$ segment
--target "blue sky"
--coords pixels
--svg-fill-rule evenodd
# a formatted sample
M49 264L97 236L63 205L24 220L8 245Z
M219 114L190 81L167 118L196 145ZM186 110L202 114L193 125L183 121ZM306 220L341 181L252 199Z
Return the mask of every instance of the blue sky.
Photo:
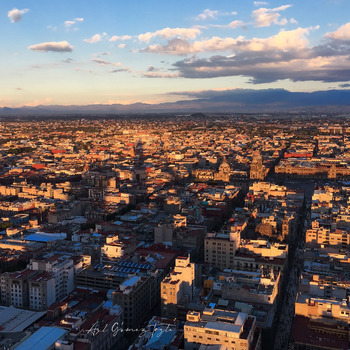
M50 1L34 0L30 1L0 0L1 55L0 106L69 105L101 104L142 102L155 103L191 98L194 92L202 91L206 92L238 88L251 89L283 88L293 91L309 91L346 88L350 86L350 0L260 1L239 0L201 1L153 1L70 0Z

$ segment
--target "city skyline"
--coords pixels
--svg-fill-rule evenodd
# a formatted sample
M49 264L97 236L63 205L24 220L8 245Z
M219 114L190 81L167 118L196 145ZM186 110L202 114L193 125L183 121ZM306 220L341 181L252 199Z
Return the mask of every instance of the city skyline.
M154 104L195 98L199 95L213 96L221 91L240 89L263 89L278 88L296 92L306 92L335 89L347 89L350 85L350 70L348 58L350 46L350 24L346 15L350 9L350 4L344 0L302 1L259 1L239 2L223 1L216 3L211 1L191 2L178 1L176 5L158 1L120 3L105 1L87 3L82 1L67 2L21 1L6 1L0 3L3 54L0 59L3 67L1 87L0 107L11 107L47 105L127 104L141 102Z

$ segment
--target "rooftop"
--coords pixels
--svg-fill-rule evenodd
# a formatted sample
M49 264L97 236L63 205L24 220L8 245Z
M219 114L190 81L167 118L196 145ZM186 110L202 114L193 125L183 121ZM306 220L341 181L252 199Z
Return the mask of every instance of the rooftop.
M46 312L37 312L19 309L12 306L6 307L0 305L0 333L4 333L21 332L46 314Z
M52 327L42 327L34 333L17 347L16 348L17 350L42 349L47 349L51 348L53 344L67 333L68 331L60 328Z

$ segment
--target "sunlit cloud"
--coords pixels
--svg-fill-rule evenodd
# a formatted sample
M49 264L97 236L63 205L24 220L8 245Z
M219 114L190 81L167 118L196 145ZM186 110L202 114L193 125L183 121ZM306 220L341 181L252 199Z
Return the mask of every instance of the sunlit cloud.
M217 17L219 13L217 10L215 10L205 9L202 13L198 15L196 19L201 20L213 19Z
M243 51L263 51L281 49L279 50L296 49L300 49L306 46L308 43L306 36L310 31L312 29L317 29L317 27L313 28L299 28L289 31L281 31L276 35L266 38L259 38L245 39L242 35L236 38L226 37L228 38L213 37L206 40L190 42L190 41L178 38L170 40L164 45L159 44L149 46L140 52L146 52L175 55L184 55L202 52L213 51L230 51L234 52Z
M230 24L218 25L213 24L209 25L212 27L223 28L229 28L234 29L236 28L245 26L245 23L243 21L239 20L236 20L229 23Z
M237 13L236 11L226 12L221 12L217 10L215 10L205 9L203 12L198 15L195 19L198 20L212 20L216 19L220 16L224 16L237 15Z
M91 38L85 39L82 41L92 44L97 43L103 40L103 39L107 34L105 33L101 33L103 34L96 34L91 37Z
M315 47L309 47L305 35L311 30L319 29L317 26L287 32L282 30L278 35L265 39L253 39L241 44L241 49L234 54L229 56L220 55L203 58L192 57L178 62L174 64L182 77L189 78L209 78L229 76L246 76L251 83L258 84L273 82L288 79L292 81L309 81L334 82L349 81L350 69L348 58L350 51L350 42L343 42L331 41Z
M66 41L63 41L59 42L46 42L30 46L28 48L33 51L42 52L46 52L50 51L55 52L72 52L73 50L73 46L72 46Z
M326 37L337 40L350 40L350 22L348 23L347 23L338 28L336 31L332 32L326 34Z
M176 37L178 37L186 39L193 39L197 37L201 32L200 29L196 28L171 28L167 27L167 28L162 29L155 32L149 32L142 34L138 35L138 39L141 41L148 42L153 38L158 37L166 39L170 39Z
M126 35L120 36L115 35L113 36L109 39L110 42L121 41L129 40L133 38L133 37L129 35Z
M288 24L288 20L284 18L280 20L280 11L283 11L291 7L293 5L284 5L282 6L270 9L266 8L261 8L253 11L252 15L254 19L256 27L267 27L272 25L270 24L283 25Z

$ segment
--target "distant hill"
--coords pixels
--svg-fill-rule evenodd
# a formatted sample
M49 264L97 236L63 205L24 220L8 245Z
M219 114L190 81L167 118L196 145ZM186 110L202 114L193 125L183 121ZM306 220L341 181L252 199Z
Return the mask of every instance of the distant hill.
M262 90L234 89L236 90L216 91L209 91L187 94L194 99L188 100L181 100L176 102L155 104L136 103L127 105L118 104L106 105L80 105L62 106L58 105L12 108L0 108L0 116L44 115L53 114L57 115L68 114L111 114L134 113L162 113L185 112L187 113L212 112L244 113L290 111L350 111L350 90L335 90L308 92L292 92L282 89L266 89Z

